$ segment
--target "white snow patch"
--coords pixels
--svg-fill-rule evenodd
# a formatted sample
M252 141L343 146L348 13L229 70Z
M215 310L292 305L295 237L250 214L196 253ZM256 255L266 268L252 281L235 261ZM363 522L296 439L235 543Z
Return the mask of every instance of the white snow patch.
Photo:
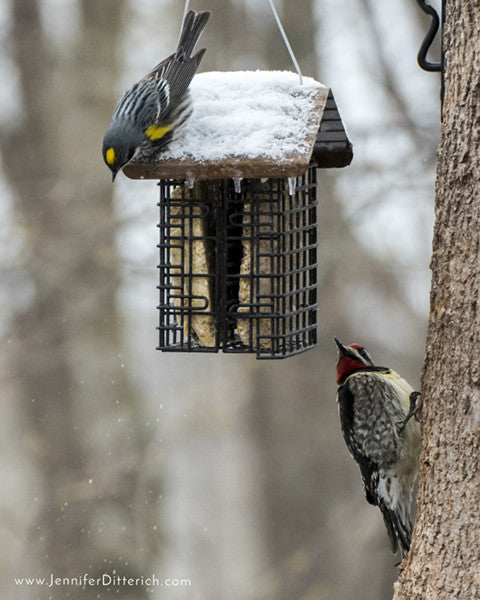
M193 109L191 117L166 150L159 156L159 160L173 159L178 160L193 158L197 161L217 161L233 156L238 157L280 159L298 152L311 152L311 118L316 109L316 100L320 89L327 89L313 78L305 77L301 86L297 74L285 71L237 71L232 72L208 72L196 75L190 86Z

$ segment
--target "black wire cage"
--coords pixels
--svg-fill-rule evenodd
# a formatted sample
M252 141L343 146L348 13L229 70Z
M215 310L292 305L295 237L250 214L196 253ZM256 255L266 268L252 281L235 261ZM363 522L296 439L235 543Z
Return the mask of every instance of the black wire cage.
M272 159L228 155L222 160L206 161L195 156L189 158L165 157L156 160L132 162L123 171L132 178L160 178L159 261L159 350L175 352L201 352L254 353L260 359L289 357L314 347L317 341L317 168L346 167L351 161L353 153L331 91L316 88L313 112L306 113L298 131L303 131L306 122L309 139L308 144L298 143L304 149Z
M160 188L159 341L159 350L198 352L255 352L259 358L280 358L299 353L316 345L317 292L317 198L316 167L313 163L300 178L281 178L233 180L228 179L192 182L181 180L164 180L159 183Z

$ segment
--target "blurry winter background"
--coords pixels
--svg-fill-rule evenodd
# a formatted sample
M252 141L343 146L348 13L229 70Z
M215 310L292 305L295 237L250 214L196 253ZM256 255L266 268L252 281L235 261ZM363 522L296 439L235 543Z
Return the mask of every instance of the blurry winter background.
M154 182L131 181L120 175L113 187L99 149L118 95L175 48L183 9L182 0L1 0L0 5L1 282L0 286L1 384L0 427L0 516L2 597L10 599L89 599L106 597L205 600L383 600L389 597L396 571L379 511L365 503L360 477L343 444L335 400L335 348L332 337L365 343L376 361L394 367L418 387L427 318L435 156L439 127L439 79L418 69L415 56L429 22L413 0L275 0L303 71L331 87L354 146L354 162L348 169L320 172L319 245L319 348L285 361L257 362L253 356L165 354L156 351L157 188ZM213 16L200 43L208 48L200 70L292 69L266 0L194 0L190 8L212 10ZM51 577L114 574L121 576L189 579L192 584L168 587L51 587L15 585L14 577Z

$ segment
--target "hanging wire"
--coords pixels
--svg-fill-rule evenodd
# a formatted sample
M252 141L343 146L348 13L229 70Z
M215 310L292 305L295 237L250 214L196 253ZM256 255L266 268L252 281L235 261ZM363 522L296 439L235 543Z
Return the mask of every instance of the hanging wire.
M273 3L273 0L269 0L269 3L278 27L283 39L285 44L299 78L300 85L303 85L303 76L299 65L297 61L285 31L283 27L278 14ZM182 27L185 20L186 15L189 9L190 0L185 0L185 4L182 21Z
M190 0L186 0L182 19L182 28L181 26L180 33L183 29L183 25L185 21L186 16L189 9ZM181 36L181 33L180 34Z
M290 56L300 80L300 85L303 85L303 78L301 70L297 61L294 54L285 31L281 23L280 19L273 3L273 0L269 0L270 5L278 27L282 36Z
M185 3L184 11L182 20L182 24L184 22L186 15L189 9L190 0L186 0Z

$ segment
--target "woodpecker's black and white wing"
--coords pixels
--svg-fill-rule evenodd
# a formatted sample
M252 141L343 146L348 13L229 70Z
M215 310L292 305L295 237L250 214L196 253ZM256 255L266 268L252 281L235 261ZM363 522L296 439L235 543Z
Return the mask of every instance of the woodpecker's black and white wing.
M398 388L390 378L390 370L379 371L377 367L358 371L346 378L345 382L339 386L338 393L340 416L345 440L350 451L355 459L358 452L380 466L387 466L397 461L406 451L406 442L405 437L400 435L400 429L399 425L405 417L409 406L409 395L412 390L404 380L401 381L408 387L400 393Z
M412 533L411 498L416 476L416 458L419 444L418 423L409 423L402 427L409 408L409 396L412 390L408 383L391 370L374 367L350 375L338 388L339 409L344 439L351 454L360 467L367 501L381 509L394 553L399 546L403 557L408 553Z

